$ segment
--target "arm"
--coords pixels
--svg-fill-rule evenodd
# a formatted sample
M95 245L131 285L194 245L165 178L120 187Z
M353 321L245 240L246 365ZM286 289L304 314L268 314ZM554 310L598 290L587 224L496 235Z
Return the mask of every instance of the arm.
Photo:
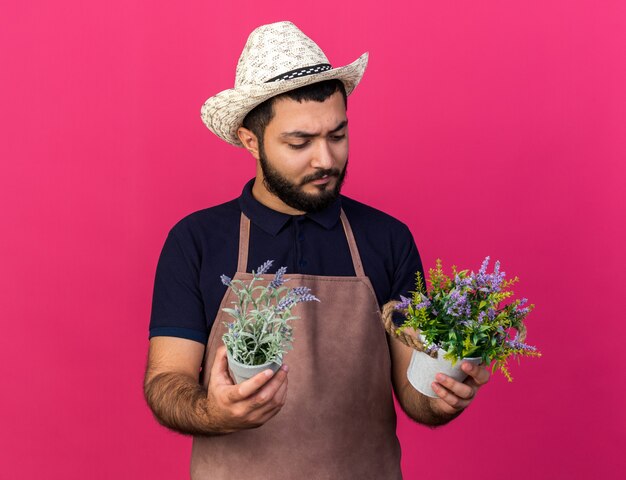
M414 350L395 339L389 337L389 345L392 363L392 379L395 393L402 408L411 418L421 423L432 426L443 425L455 418L469 405L480 387L489 380L489 373L484 366L475 366L463 361L461 369L470 376L462 383L438 373L437 382L433 382L432 387L439 398L432 398L424 395L415 390L407 379L407 370ZM401 295L410 296L415 284L415 272L419 271L424 279L424 271L417 247L408 227L404 226L391 237L394 243L395 257L399 259L394 273L391 293L389 297L395 299Z
M287 392L287 369L285 365L273 377L271 370L267 370L236 386L232 381L228 372L225 346L221 346L218 350L211 371L208 389L199 384L199 374L205 347L201 343L181 338L169 337L153 337L150 341L149 355L144 384L144 392L146 400L159 423L180 433L192 435L215 435L229 433L248 428L255 428L262 425L280 411L285 401Z
M437 426L445 424L457 417L471 403L479 388L489 381L489 371L483 366L477 366L464 362L462 366L463 371L469 375L463 383L457 381L442 374L437 374L437 382L433 382L432 387L439 398L431 398L422 394L413 388L407 378L407 371L413 350L399 341L389 338L392 364L392 378L394 391L403 410L414 420L420 423L431 426Z

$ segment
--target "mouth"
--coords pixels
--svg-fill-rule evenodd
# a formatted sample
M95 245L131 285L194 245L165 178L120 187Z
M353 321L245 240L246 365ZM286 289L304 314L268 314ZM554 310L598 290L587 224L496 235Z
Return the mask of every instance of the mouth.
M332 178L338 178L340 173L340 172L334 169L329 169L329 170L317 172L311 175L304 178L301 185L310 184L318 186L322 186L328 184Z
M328 183L332 177L328 175L324 175L324 176L318 179L311 181L312 184L317 185L323 185Z

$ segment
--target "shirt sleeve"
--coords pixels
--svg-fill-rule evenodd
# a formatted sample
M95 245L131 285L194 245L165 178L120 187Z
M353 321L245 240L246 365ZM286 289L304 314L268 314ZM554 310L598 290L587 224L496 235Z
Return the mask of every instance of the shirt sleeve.
M184 338L206 344L208 337L208 330L206 325L204 304L199 286L199 255L194 250L193 241L185 242L180 239L173 228L168 235L160 255L157 266L154 285L149 333L150 338L157 336L170 336Z
M416 273L419 271L424 280L424 272L419 252L409 228L403 225L404 228L399 236L398 241L394 250L399 253L398 258L399 260L396 268L391 291L392 293L390 300L400 300L400 295L410 297L412 293L416 288ZM394 313L393 319L396 324L403 322L404 318L401 314Z

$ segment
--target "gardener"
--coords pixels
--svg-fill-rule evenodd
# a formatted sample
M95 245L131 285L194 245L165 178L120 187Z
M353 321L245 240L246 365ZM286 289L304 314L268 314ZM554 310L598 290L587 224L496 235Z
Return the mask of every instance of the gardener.
M231 479L291 479L297 477L341 479L401 479L399 444L395 434L396 420L392 397L392 385L404 411L416 421L429 425L443 425L464 410L490 376L485 368L463 364L469 376L465 383L438 377L436 400L419 394L407 381L406 372L413 351L396 340L387 340L380 318L380 306L414 289L415 272L423 268L409 228L386 214L339 194L348 162L348 123L345 100L359 82L367 65L367 53L346 67L332 68L321 49L289 21L258 27L250 36L237 65L235 87L206 100L201 117L210 130L230 144L245 147L256 160L256 177L246 184L239 199L194 213L177 223L168 235L157 267L150 330L150 351L145 383L145 396L158 421L170 429L194 436L191 465L192 478ZM237 277L268 260L273 259L275 268L285 265L293 285L308 287L321 301L297 306L293 349L285 358L286 364L273 376L268 370L236 386L229 376L226 355L221 340L227 318L221 308L231 305L232 293L220 282L220 274Z

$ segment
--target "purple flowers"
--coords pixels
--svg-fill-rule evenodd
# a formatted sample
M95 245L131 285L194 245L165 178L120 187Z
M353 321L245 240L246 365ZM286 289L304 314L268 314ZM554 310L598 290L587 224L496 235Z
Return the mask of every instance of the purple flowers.
M478 274L471 273L469 277L471 281L468 285L484 293L488 293L499 292L502 288L502 284L506 276L505 272L500 272L500 262L496 261L494 268L494 271L491 275L486 273L490 258L488 255L481 265Z
M269 269L273 263L273 260L268 260L265 262L260 266L259 266L257 270L252 272L257 276L257 277L266 273Z
M279 268L269 286L270 289L276 289L283 285L286 281L283 277L286 272L287 268L287 267L284 266Z
M536 351L536 347L526 344L518 340L519 334L516 334L515 338L513 340L507 341L507 345L511 348L515 350L530 351Z
M306 287L300 287L292 289L292 293L297 297L297 303L301 302L314 301L320 302L320 300L312 294L310 288Z
M310 288L306 287L297 287L291 290L294 295L301 296L305 295L311 292Z
M471 312L471 308L468 302L467 294L463 293L463 294L456 288L451 291L448 300L445 305L447 314L456 317L463 315L470 317L469 316Z
M302 295L298 298L297 302L302 302L315 301L319 302L320 301L318 298L311 294L304 294L306 295Z
M411 302L411 298L404 297L403 295L400 295L401 302L394 307L397 310L402 310L407 309Z
M496 261L493 274L491 276L490 283L492 292L499 292L501 289L501 285L504 280L505 276L505 272L499 272L500 262Z
M479 275L484 275L486 274L486 270L488 266L490 260L490 256L487 256L483 261L479 270Z
M222 309L235 320L223 324L228 328L222 339L233 359L246 365L261 365L272 361L281 362L283 354L291 348L292 332L289 322L298 318L292 314L291 308L300 302L321 301L312 294L310 288L304 286L291 289L281 288L289 279L285 277L287 267L279 267L270 282L260 275L267 274L274 261L268 260L257 269L250 280L233 279L225 275L220 276L221 282L232 290L236 298L233 308L226 307Z
M514 310L515 314L522 317L526 315L530 312L530 307L526 307L522 308L517 308ZM528 300L526 298L522 298L517 307L520 307L526 304Z
M422 301L415 306L416 309L420 309L429 307L431 304L431 302L426 296L422 295Z
M470 276L470 277L461 278L458 274L455 277L455 283L457 287L460 287L471 286L475 279Z
M321 301L311 293L309 287L298 287L293 289L284 297L279 301L276 307L276 312L283 312L287 310L298 303L302 302L315 301Z
M514 294L509 287L519 279L505 281L505 272L501 271L500 262L496 260L492 274L488 272L490 257L486 256L477 272L453 268L450 277L444 273L441 260L437 259L436 268L429 270L429 291L427 291L421 271L416 273L416 288L411 297L400 296L400 302L394 308L403 312L407 319L399 329L410 328L421 335L426 352L431 354L439 349L444 350L446 359L459 359L467 357L481 357L485 364L495 361L495 368L499 368L510 379L506 366L507 359L512 355L541 356L534 348L524 343L524 338L512 337L512 331L525 332L523 321L535 305L527 305L528 299L522 299L502 304Z
M279 302L276 307L276 311L281 312L291 307L291 306L295 305L296 301L294 297L290 296L287 296L282 299Z

